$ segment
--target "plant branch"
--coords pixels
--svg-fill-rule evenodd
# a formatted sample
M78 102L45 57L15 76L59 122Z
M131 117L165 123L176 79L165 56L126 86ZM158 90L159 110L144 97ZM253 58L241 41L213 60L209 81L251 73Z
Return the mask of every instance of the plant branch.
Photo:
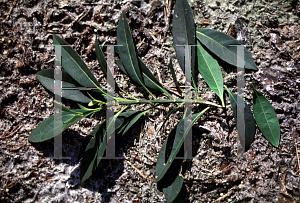
M121 105L136 104L152 104L157 103L161 104L166 103L183 103L200 104L205 104L214 106L219 107L223 107L219 105L205 100L193 100L187 101L183 99L176 99L174 100L141 100L137 101L135 100L131 100L119 102L118 101L117 105ZM114 105L112 104L108 104L108 106Z

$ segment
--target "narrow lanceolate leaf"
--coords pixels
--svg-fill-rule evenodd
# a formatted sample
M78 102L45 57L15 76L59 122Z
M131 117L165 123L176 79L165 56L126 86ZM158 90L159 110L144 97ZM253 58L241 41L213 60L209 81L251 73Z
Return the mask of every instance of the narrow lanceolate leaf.
M172 203L174 200L178 195L181 190L183 183L184 179L182 175L180 174L182 173L179 173L173 183L169 186L165 188L163 188L163 192L165 196L167 203Z
M115 62L123 73L127 75L128 75L127 71L125 70L124 66L121 61L122 60L115 60Z
M245 102L245 106L240 106L238 109L237 102L237 97L239 97L241 99L237 94L233 93L227 88L226 89L229 95L231 105L236 123L237 123L237 117L238 114L241 115L243 110L244 112L244 121L240 121L245 123L245 130L244 135L245 137L241 136L244 134L241 132L241 129L237 128L239 135L240 140L242 143L245 142L245 150L248 150L250 146L254 139L255 133L255 123L252 112L251 111L248 105Z
M158 130L156 136L157 136L160 131L167 121L172 113L176 112L179 108L185 104L184 102L182 103L168 113L163 123L159 129Z
M226 62L232 65L236 66L237 64L237 50L236 46L228 46L231 45L241 45L241 43L234 38L224 33L215 30L204 28L200 28L196 30L196 35L199 40L203 44L212 52L217 56ZM245 49L244 56L245 68L248 69L257 70L257 66L253 60L249 51ZM242 60L244 59L239 59Z
M153 90L163 91L160 89L164 89L163 87L153 74L146 65L140 58L138 58L141 71L143 75L143 80L146 86L147 87Z
M123 11L122 13L118 24L117 33L117 43L120 45L124 45L118 47L118 52L124 68L126 69L126 71L131 78L137 83L141 85L143 84L142 80L142 76L139 67L138 59L136 53L134 43L132 37L126 17Z
M170 98L175 99L164 87L162 87L158 84L152 80L144 73L143 72L144 82L145 80L145 85L147 85L148 83L149 87L150 88L151 88L150 86L155 86L162 92L168 95Z
M99 64L99 65L105 76L105 78L108 78L107 75L109 73L110 78L113 78L112 74L110 70L107 70L107 63L103 52L99 42L96 36L95 43L95 50L96 54ZM115 81L115 89L116 91L120 91L120 89L117 83Z
M184 157L184 149L182 145L177 155L177 157L181 157L179 158L174 160L162 179L158 182L157 183L157 187L160 191L162 190L168 203L170 202L170 203L174 201L176 199L176 203L177 202L182 202L178 199L175 198L177 197L180 192L181 188L182 188L183 180L184 179L181 173L182 171L182 164L185 159L186 161L186 153ZM172 149L172 145L175 139L176 134L176 130L172 130L170 134L168 136L165 141L166 145L165 143L162 147L161 150L165 152L166 156L164 157L167 158L168 157Z
M115 125L115 129L113 129L113 132L117 129L124 123L125 119L133 113L136 113L134 112L127 112L123 113L121 112L127 108L128 107L125 107L115 115L111 117L97 126L90 134L91 135L87 138L88 142L84 143L80 151L79 159L82 159L80 175L81 182L83 182L89 178L95 170L99 164L104 154L107 144L106 137L110 137L111 135L107 133L106 124L107 120L109 122L108 127L110 128L111 124L114 123Z
M178 60L179 63L183 71L184 73L185 71L185 50L183 46L181 45L195 45L195 31L193 15L190 5L189 5L187 0L177 0L175 4L173 22L173 36L174 46ZM191 65L192 71L194 74L195 51L195 47L192 47L191 52L192 59L191 57L192 64ZM182 46L177 46L180 45Z
M79 121L83 118L88 116L93 113L91 112L84 111L80 109L76 109L78 110L73 110L77 112L77 114L66 112L62 112L62 123L58 123L60 124L54 126L54 124L55 118L54 120L55 115L45 120L34 129L28 139L31 142L42 142L46 140L48 140L58 135L59 134L55 134L55 129L62 129L62 131L66 130L68 127L74 124Z
M53 101L54 102L52 102L55 108L61 108L62 111L70 113L77 114L77 112L66 107L58 103Z
M115 120L115 125L116 129L120 128L123 124L124 122L128 120L128 118L134 114L135 114L139 111L129 111L127 112L121 113ZM86 139L83 143L80 150L78 157L79 161L80 160L82 159L85 152L85 151L89 149L88 145L92 137L94 137L95 133L91 133ZM112 117L108 120L111 122ZM103 124L100 124L100 125L104 125L104 127L107 125ZM98 131L99 131L100 126L99 125ZM94 131L97 131L95 127Z
M61 46L62 64L61 64L65 71L75 80L82 86L85 87L100 87L100 85L90 70L81 58L77 53L77 52L73 50L71 46ZM54 45L68 45L65 41L56 35L54 33L53 37L53 41ZM98 90L94 90L92 91L99 92ZM58 48L60 47L55 47Z
M54 69L44 69L46 70L42 70L37 73L37 78L46 89L53 93L54 93ZM68 99L79 102L84 103L88 103L92 100L91 99L84 95L81 91L77 89L71 90L66 90L62 89L62 97ZM82 86L79 84L64 71L62 71L62 88L74 88Z
M260 130L264 136L273 146L278 147L280 139L280 126L275 111L270 103L261 93L256 90L252 83L250 83L254 91L253 94L253 108L255 119L256 122Z
M195 122L202 116L205 111L206 111L211 107L207 107L202 111L198 113L190 115L180 120L175 129L175 138L172 144L172 148L170 154L165 151L167 151L167 147L166 147L168 142L165 141L165 142L161 149L157 160L155 176L155 181L157 182L161 180L162 179L174 160L184 142L186 136L192 127ZM186 120L190 120L190 122L187 128L185 130L184 122Z
M135 115L130 119L126 125L126 127L125 127L123 131L122 129L122 135L124 135L137 121L146 113L152 109L151 107L150 109L146 110Z
M80 108L81 109L85 111L93 111L95 109L90 109L78 103L78 105Z
M224 108L223 88L223 78L221 70L219 65L217 61L203 48L199 42L198 43L197 49L198 69L205 81L208 85L219 97L221 99L222 105Z
M169 68L172 75L173 80L175 84L176 88L178 92L178 93L182 94L182 91L179 84L178 80L177 80L175 71L173 67L172 58L170 59Z
M107 63L103 52L100 46L100 44L96 36L95 45L95 49L97 60L98 58L99 65L105 76L106 78L107 76Z
M142 112L138 111L130 111L130 115L126 116L126 118L123 122L119 129L118 130L118 134L123 135L125 134L124 130L130 125L129 129L131 126L132 128L132 124L133 126L137 120L135 120L135 122L132 122L132 120ZM128 130L127 128L126 132Z
M89 142L88 143L85 147L84 153L81 160L82 160L80 168L80 176L81 182L83 182L89 178L95 170L100 162L102 157L103 157L106 147L106 122L103 122L97 126L90 134L90 137L88 137Z

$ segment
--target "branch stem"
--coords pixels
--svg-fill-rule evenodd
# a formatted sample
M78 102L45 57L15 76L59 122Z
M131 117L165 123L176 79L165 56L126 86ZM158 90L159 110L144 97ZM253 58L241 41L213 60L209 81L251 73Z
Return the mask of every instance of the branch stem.
M188 100L180 99L176 99L174 100L138 100L140 101L133 100L123 101L117 102L117 105L121 105L136 104L153 104L157 103L161 104L168 103L184 103L201 104L205 104L214 106L219 107L223 107L219 105L205 100ZM114 105L112 104L108 104L108 106Z

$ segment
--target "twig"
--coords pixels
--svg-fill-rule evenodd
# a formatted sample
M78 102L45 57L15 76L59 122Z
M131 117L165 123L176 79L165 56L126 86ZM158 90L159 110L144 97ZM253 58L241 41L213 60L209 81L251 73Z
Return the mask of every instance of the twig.
M75 21L75 17L74 19L66 10L63 10L64 13L69 17L71 17L69 18L73 21Z
M299 172L300 170L300 164L298 152L297 147L297 142L296 145L296 154L298 162Z
M140 47L144 42L145 38L143 38L143 40L139 43L136 45L137 49L141 48Z
M231 189L229 192L215 200L214 202L216 202L220 201L224 199L228 196L232 194L233 191Z
M71 24L64 29L64 33L66 31L76 22L78 23L79 22L89 13L92 8L89 8L89 10L87 12L83 13L77 17L77 19L71 22Z
M12 5L6 18L6 20L8 20L12 11L12 10L15 5L17 1L18 0L14 0L13 4Z
M300 164L298 152L297 146L298 142L298 134L295 128L292 134L292 136L295 140L295 151L297 158L299 170L300 172Z
M30 202L31 203L33 203L35 200L41 189L41 186L35 194L33 198Z
M157 162L149 156L146 152L142 152L144 156L145 156L154 163Z
M164 8L165 20L165 24L163 41L164 43L166 38L168 27L169 29L170 14L172 0L169 0L168 4L168 8L166 5Z
M156 55L154 54L152 54L146 58L146 60L150 59L152 57Z
M131 167L134 168L136 172L140 174L143 178L147 180L148 183L151 187L151 184L148 178L138 169L130 162L127 160L125 161L129 164L130 164Z
M19 129L22 128L22 126L19 126L18 128L16 127L13 132L6 136L5 136L7 138L15 134L15 133L18 132ZM16 128L17 128L17 129ZM16 129L16 130L15 130Z

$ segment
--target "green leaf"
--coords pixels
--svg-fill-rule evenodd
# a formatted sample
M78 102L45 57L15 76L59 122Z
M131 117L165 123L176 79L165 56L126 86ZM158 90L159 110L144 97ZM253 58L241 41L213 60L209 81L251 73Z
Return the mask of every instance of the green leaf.
M175 129L172 130L176 132L174 141L172 144L172 149L170 155L167 155L166 151L167 149L166 147L168 142L166 141L165 140L164 144L161 149L157 160L155 176L155 181L157 182L161 180L162 179L174 160L184 142L186 136L192 127L195 122L202 116L204 112L208 110L210 107L205 108L205 109L198 113L190 115L185 118L180 120ZM185 120L191 120L188 127L185 130L184 127Z
M116 60L115 62L123 73L127 75L128 75L128 74L123 65L121 61L122 60Z
M158 130L156 136L157 136L159 132L165 124L169 118L172 113L176 112L179 108L185 104L184 102L182 103L168 113L163 123L159 129Z
M280 126L275 111L270 103L261 93L257 91L251 82L250 83L254 91L253 94L253 110L255 118L255 120L260 130L264 136L273 146L278 147L280 139Z
M104 74L107 79L107 63L103 52L101 46L100 48L100 44L96 36L95 45L95 49L97 58L102 71L103 71ZM121 90L120 89L117 83L115 81L115 89L117 92ZM109 74L112 75L111 71L109 69Z
M125 14L122 12L118 25L117 32L117 40L118 44L123 45L118 47L117 51L119 55L120 59L122 63L118 62L116 62L120 69L124 72L132 79L137 83L141 85L155 100L157 98L148 90L147 85L150 86L154 89L162 89L162 85L161 87L159 83L158 87L156 84L158 83L152 83L154 82L158 82L151 72L142 61L142 60L137 57L133 40ZM152 78L153 81L148 80L148 78L143 75L140 69L141 68L148 77ZM145 83L146 80L147 84L146 86Z
M62 46L61 49L61 53L62 57L61 64L65 71L74 79L80 84L84 87L101 87L100 85L90 70L81 58L77 53L77 52L73 50L71 46ZM65 41L56 35L54 33L53 37L53 41L54 45L68 45ZM95 92L99 92L99 90L92 90ZM101 92L104 90L100 90Z
M108 137L112 136L107 134L106 124L107 120L100 124L91 132L87 142L84 143L80 151L79 157L82 161L81 166L80 176L81 182L83 182L89 178L95 170L99 164L104 154L107 144L108 141L109 143L109 139L106 140L107 135ZM121 126L125 120L125 118L131 115L136 112L129 112L121 113L128 107L125 107L120 111L116 114L108 119L109 124L108 127L110 128L111 124L115 122L115 129L113 129L113 132Z
M73 110L77 112L77 114L75 114L67 112L63 112L61 113L62 117L62 123L60 123L54 127L54 121L55 115L45 120L34 129L28 139L30 143L31 142L42 142L50 139L58 135L54 133L56 128L57 129L62 129L61 133L62 132L72 125L79 121L83 118L88 116L93 112L82 111L84 110L79 109L75 110Z
M182 91L180 87L179 82L177 80L175 71L173 67L172 58L170 58L169 68L172 75L173 80L175 84L176 88L178 92L178 93L182 94Z
M129 111L127 112L121 113L116 120L116 129L119 129L118 134L122 134L122 132L126 127L128 124L132 119L133 118L138 114L141 112L137 111Z
M142 60L138 57L139 65L142 73L143 79L143 83L144 81L145 86L153 90L157 90L163 92L172 97L168 92L160 83L149 69ZM122 72L128 75L128 74L123 65L121 61L120 60L116 60L116 64L118 65Z
M182 145L176 157L180 157L181 158L177 159L174 160L162 179L161 180L157 182L157 188L164 193L167 202L173 202L180 192L183 182L183 178L181 173L182 169L182 164L185 159L186 161L186 153L184 157L184 148ZM172 149L172 146L175 139L176 131L177 130L172 130L168 137L166 139L164 144L161 149L162 150L163 150L165 155L165 159L168 157ZM176 199L177 202L180 202L180 199Z
M80 108L81 109L87 111L93 111L95 109L90 109L78 103L78 105Z
M105 76L106 78L107 76L107 71L106 73L107 67L107 63L103 52L100 46L100 44L96 36L95 45L95 49L97 60L98 58L99 65Z
M245 142L245 150L248 150L250 146L254 139L255 133L255 124L254 120L253 115L249 107L246 103L244 107L237 108L237 98L238 96L241 100L242 98L237 95L238 94L232 93L227 87L226 89L229 95L231 105L236 123L237 123L237 115L240 114L241 116L241 112L244 111L244 116L245 130L244 135L245 133L245 137L242 137L241 130L242 129L237 129L240 135L239 137L241 142L241 143Z
M237 50L236 46L228 46L231 45L241 45L241 43L234 38L224 33L215 30L204 28L200 28L196 30L196 33L197 37L200 41L203 44L212 52L217 56L226 62L232 65L236 66L237 64ZM244 60L245 68L248 69L257 70L257 67L253 60L249 51L245 49L244 56Z
M89 102L88 106L92 106L99 103L98 101L92 100L93 101Z
M82 146L80 151L79 158L81 161L80 172L80 176L81 182L83 182L89 178L96 169L100 162L104 154L107 145L106 140L106 121L105 121L100 124L92 131L87 139L87 140ZM123 122L118 122L118 126L116 123L116 128L120 127L120 124ZM117 117L116 122L120 121ZM112 117L108 120L112 121Z
M54 93L54 69L44 69L46 70L42 70L37 73L37 78L46 89L53 93ZM81 91L77 89L71 90L66 90L62 89L62 97L68 99L79 102L84 103L88 103L92 100L91 99L84 95ZM64 71L62 71L62 88L75 88L81 86L80 84L79 84Z
M66 107L58 103L53 101L54 102L52 102L55 108L61 108L62 110L62 111L74 114L77 114L77 112L73 110L69 109Z
M183 46L176 46L179 45L195 45L195 29L193 15L190 5L189 5L187 0L176 0L174 11L173 20L173 38L174 46L178 60L179 63L184 73L185 73L185 50ZM191 63L192 73L194 73L195 51L195 47L191 47L191 53L192 59L191 57L192 65Z
M142 76L139 67L138 59L136 53L135 48L132 37L126 17L123 11L122 13L118 24L117 33L117 43L120 45L124 45L118 47L118 52L123 65L123 66L130 77L137 83L141 85L143 85Z
M155 95L152 94L145 85L143 79L141 71L139 65L138 57L137 57L133 40L125 14L122 11L118 25L117 32L117 43L120 45L124 45L118 47L118 53L123 66L127 73L129 77L139 84L155 99L156 99Z
M87 147L90 141L93 136L92 135L88 135L83 142L80 148L78 156L78 160L81 161L85 152L85 150Z
M153 90L163 91L161 90L165 88L159 83L159 82L149 69L143 61L138 57L140 67L141 71L143 74L143 80L146 86L147 87Z
M182 187L184 179L182 175L179 173L173 183L169 186L165 188L163 188L163 192L165 196L167 203L172 203L174 200L178 195Z
M144 111L132 116L130 120L129 118L127 124L126 122L126 126L123 131L123 128L122 130L122 135L124 135L137 121L146 113L152 109L153 108L149 108L149 109Z
M143 72L143 76L145 81L146 86L148 83L149 88L152 88L149 86L155 86L162 92L169 96L170 98L175 99L164 87L162 87L158 84L153 81L144 73Z
M100 124L90 133L90 137L87 137L89 141L87 145L83 145L85 148L84 152L82 156L80 168L80 176L81 182L83 182L89 178L95 170L100 162L104 154L106 147L106 121L105 121Z
M217 61L203 48L199 42L198 41L197 46L198 69L203 78L210 88L218 95L221 100L223 108L225 106L224 102L223 93L223 78L222 74L221 69Z

